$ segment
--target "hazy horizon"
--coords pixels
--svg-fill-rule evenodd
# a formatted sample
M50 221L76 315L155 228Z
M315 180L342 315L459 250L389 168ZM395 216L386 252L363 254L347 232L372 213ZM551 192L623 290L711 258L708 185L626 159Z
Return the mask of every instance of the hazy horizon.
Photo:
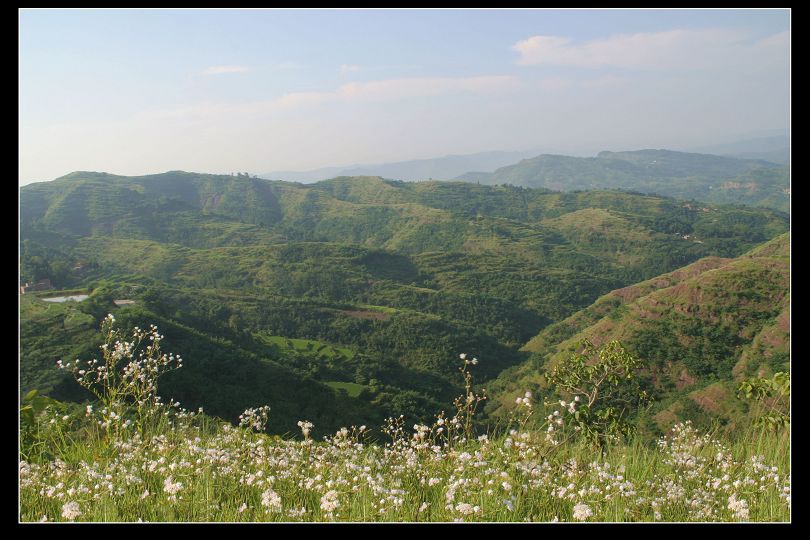
M595 155L598 151L661 148L680 150L724 144L765 133L790 129L790 9L692 10L281 10L233 9L223 10L23 9L19 11L20 185L49 180L77 170L102 171L125 176L181 170L215 173L289 171L340 168L497 151L551 151L573 155Z

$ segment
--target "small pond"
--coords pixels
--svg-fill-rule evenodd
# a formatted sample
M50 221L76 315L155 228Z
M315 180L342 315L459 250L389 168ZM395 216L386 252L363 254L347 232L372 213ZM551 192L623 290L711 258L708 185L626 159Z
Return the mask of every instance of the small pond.
M82 294L83 295L64 296L58 297L42 298L43 301L50 302L56 302L60 303L68 301L75 301L79 302L87 299L90 295Z

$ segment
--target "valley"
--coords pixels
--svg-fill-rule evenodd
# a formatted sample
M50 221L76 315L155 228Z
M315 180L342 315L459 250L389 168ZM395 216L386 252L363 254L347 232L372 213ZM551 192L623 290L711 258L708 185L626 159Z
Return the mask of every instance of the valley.
M36 295L21 296L21 346L22 392L35 388L61 399L86 399L76 384L50 369L61 356L90 356L98 345L97 321L109 311L128 324L158 323L178 353L189 359L185 370L166 376L165 391L184 405L234 420L243 409L261 402L275 404L268 429L277 433L291 433L303 415L327 432L350 422L373 423L396 413L420 420L446 407L459 390L454 358L464 350L482 359L475 375L479 384L501 388L502 372L537 364L537 335L551 332L604 295L711 257L733 259L788 230L788 215L771 209L706 203L617 191L556 192L547 189L441 181L405 182L372 177L340 177L307 185L277 181L176 171L142 178L76 172L51 182L34 184L21 189L21 274L30 281L48 277L61 288L82 289L90 296L86 301L44 307ZM135 304L118 306L112 300L134 298ZM81 266L80 275L67 269Z

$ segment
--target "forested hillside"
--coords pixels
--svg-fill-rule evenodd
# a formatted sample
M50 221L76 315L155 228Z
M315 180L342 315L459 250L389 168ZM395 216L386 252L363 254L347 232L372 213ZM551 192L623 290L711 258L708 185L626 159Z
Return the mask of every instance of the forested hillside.
M491 387L496 397L489 405L494 414L510 405L515 393L526 387L542 394L547 372L565 359L586 339L598 346L611 340L619 340L642 360L647 389L654 399L651 410L635 417L653 431L663 432L679 421L690 420L707 429L717 422L731 429L746 417L747 407L735 394L739 380L755 376L763 377L790 370L790 238L784 234L738 258L708 257L677 270L637 284L612 291L586 308L559 322L548 326L522 348L533 356L522 365L505 371Z
M63 398L81 399L80 391L51 368L59 358L92 354L99 341L98 322L108 311L133 324L157 323L187 362L185 370L166 376L165 395L231 420L248 406L272 402L271 431L293 431L302 409L323 429L397 413L420 418L445 406L459 391L454 360L462 350L482 359L476 375L485 381L526 360L525 343L551 324L565 319L610 291L668 272L707 256L734 258L788 229L788 215L773 210L717 205L615 191L560 193L542 189L449 182L406 183L371 177L342 177L310 185L174 171L140 178L78 172L53 181L21 188L21 281L49 278L58 289L77 288L92 293L83 303L49 304L37 297L53 293L25 294L21 299L21 363L23 392L35 387ZM119 299L135 300L133 305L115 306Z
M742 204L772 208L787 212L790 206L790 175L789 166L752 159L740 159L707 154L688 153L665 150L640 150L620 152L601 151L596 157L588 158L545 154L498 169L491 173L472 172L457 177L463 180L491 185L502 184L567 191L617 188L644 193L652 193L684 199L694 199L715 204Z

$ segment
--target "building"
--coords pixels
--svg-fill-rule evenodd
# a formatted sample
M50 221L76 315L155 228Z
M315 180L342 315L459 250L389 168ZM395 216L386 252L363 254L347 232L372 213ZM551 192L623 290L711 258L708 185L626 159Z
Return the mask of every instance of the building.
M26 284L20 287L20 293L23 294L30 292L39 291L50 290L54 288L51 283L50 279L44 279L40 280L33 284L26 283Z

